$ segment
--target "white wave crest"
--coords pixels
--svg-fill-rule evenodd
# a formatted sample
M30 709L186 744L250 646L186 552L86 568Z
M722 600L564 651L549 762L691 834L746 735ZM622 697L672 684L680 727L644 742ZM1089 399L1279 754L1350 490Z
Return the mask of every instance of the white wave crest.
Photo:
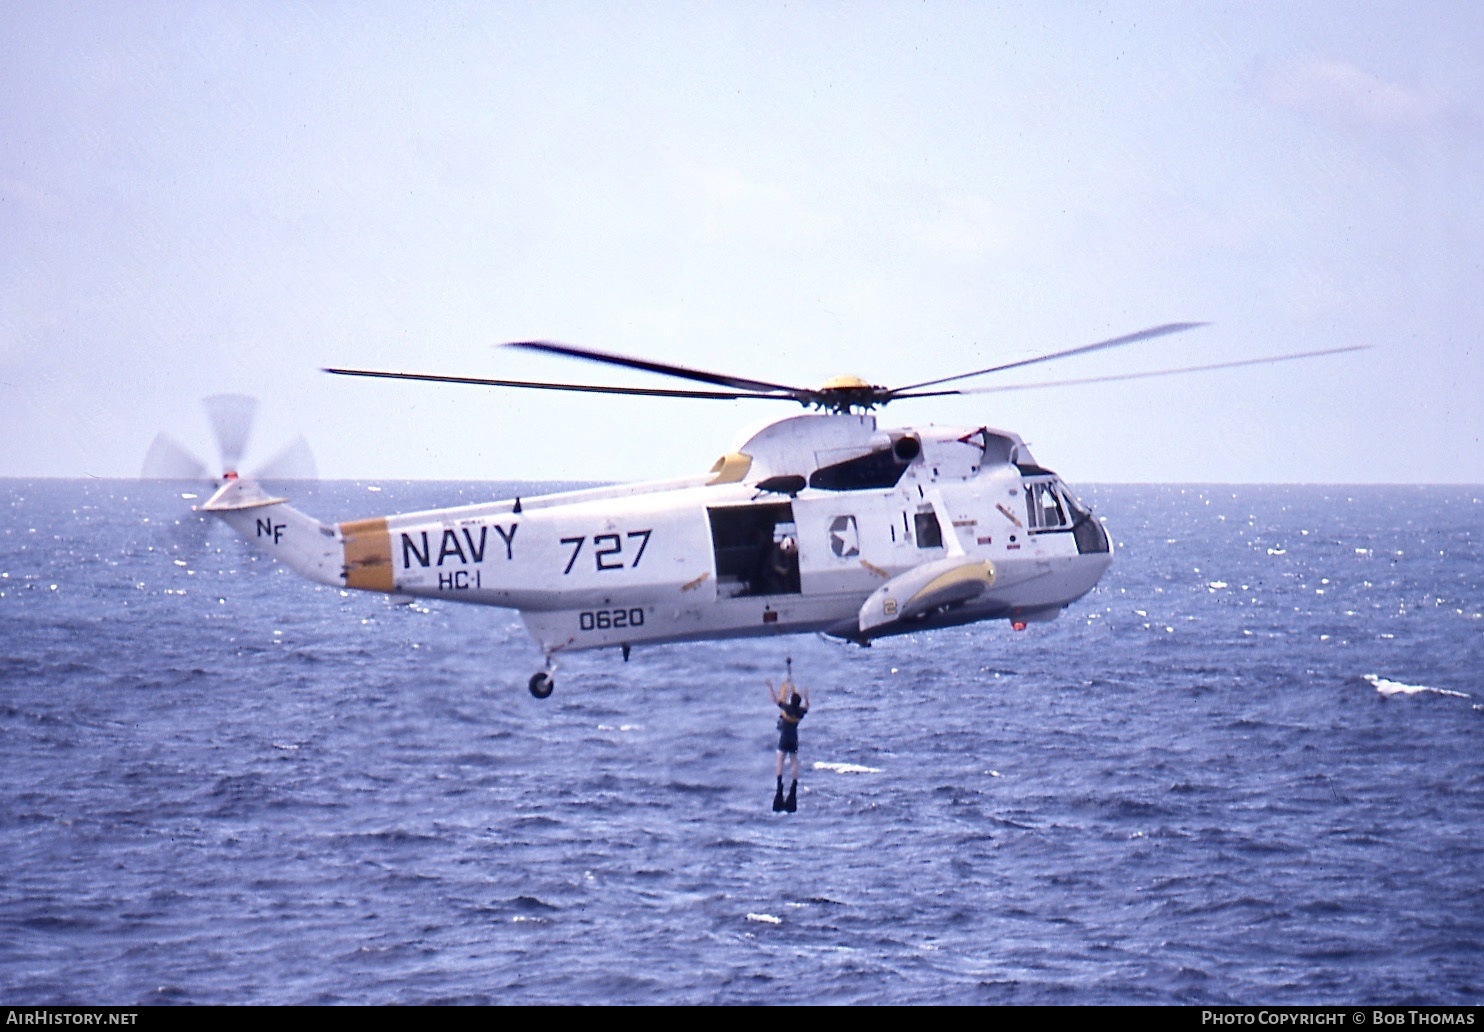
M857 764L836 762L814 761L813 768L817 770L827 770L842 774L879 773L881 769Z
M762 913L750 913L746 914L746 919L749 921L779 925L783 923L781 918L770 914Z
M1450 690L1433 688L1428 686L1412 685L1384 678L1374 674L1367 674L1362 677L1385 697L1401 694L1411 695L1429 692L1447 696L1463 698L1472 698L1468 694Z

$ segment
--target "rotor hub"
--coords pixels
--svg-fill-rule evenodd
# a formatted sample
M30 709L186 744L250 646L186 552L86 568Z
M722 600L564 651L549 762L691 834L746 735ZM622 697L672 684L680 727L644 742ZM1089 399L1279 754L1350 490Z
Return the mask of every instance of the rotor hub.
M835 412L848 413L856 409L867 411L883 403L889 393L889 389L873 385L855 375L842 375L828 379L811 395L809 402L819 408Z

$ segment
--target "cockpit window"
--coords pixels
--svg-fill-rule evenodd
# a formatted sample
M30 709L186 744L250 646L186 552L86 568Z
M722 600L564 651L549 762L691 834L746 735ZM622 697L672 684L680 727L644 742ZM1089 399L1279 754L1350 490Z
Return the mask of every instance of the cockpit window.
M1053 482L1030 483L1025 486L1028 519L1026 524L1031 531L1062 529L1070 525L1066 505Z
M1070 519L1075 523L1086 517L1091 517L1091 511L1074 496L1065 484L1059 484L1059 493L1067 507Z
M1049 479L1023 484L1027 508L1027 528L1032 533L1070 532L1075 540L1079 554L1110 552L1110 543L1101 525L1088 508L1077 500L1059 480Z

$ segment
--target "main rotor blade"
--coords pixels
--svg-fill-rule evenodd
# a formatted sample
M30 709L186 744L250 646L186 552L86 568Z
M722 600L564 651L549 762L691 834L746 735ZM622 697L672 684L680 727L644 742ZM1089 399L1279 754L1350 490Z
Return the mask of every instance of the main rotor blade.
M251 431L257 403L255 399L240 395L217 395L203 399L218 444L223 471L237 471Z
M904 392L983 375L1122 346L1207 325L1203 321L1165 324L1106 340L1061 351L1007 363L978 370L892 389L888 398L898 398Z
M166 434L161 433L156 436L147 453L141 469L141 479L209 481L213 478L202 461Z
M1114 374L1095 377L935 391L907 394L893 394L894 399L986 394L1000 392L1101 383L1150 378L1281 362L1359 351L1368 350L1367 344L1339 348L1189 367L1125 374Z
M746 391L763 392L786 392L790 394L808 393L805 389L700 370L544 341L510 342L504 346L542 352L624 367Z
M732 400L756 398L791 401L801 401L790 395L747 391L725 392L692 391L672 389L626 387L497 379L325 367L324 372L342 375L488 386L525 388L603 394L723 400Z

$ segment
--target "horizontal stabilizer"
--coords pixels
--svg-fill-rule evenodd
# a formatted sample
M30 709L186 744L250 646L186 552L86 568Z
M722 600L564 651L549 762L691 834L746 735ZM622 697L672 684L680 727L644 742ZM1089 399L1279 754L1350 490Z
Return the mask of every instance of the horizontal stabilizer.
M959 556L951 556L918 566L890 580L873 592L858 612L858 628L863 635L870 636L881 633L893 625L919 617L942 607L966 602L978 597L993 584L995 577L994 565L988 560L974 560Z
M200 508L203 512L223 512L256 508L264 506L284 503L288 499L270 496L257 482L242 478L232 477L205 503Z

